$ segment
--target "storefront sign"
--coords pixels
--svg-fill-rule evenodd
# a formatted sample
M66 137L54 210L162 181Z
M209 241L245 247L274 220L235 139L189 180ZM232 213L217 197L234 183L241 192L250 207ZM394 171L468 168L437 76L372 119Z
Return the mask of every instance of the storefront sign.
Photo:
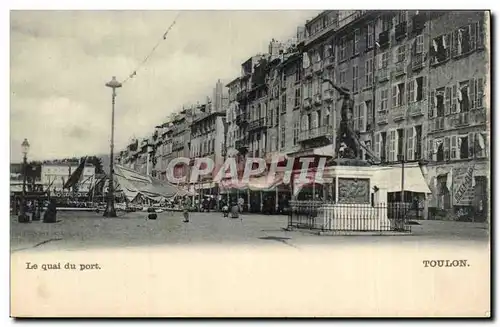
M464 197L468 190L472 188L472 183L474 168L474 164L466 169L462 169L458 168L453 170L453 176L455 180L454 185L459 185L454 194L454 205L470 205L470 199Z

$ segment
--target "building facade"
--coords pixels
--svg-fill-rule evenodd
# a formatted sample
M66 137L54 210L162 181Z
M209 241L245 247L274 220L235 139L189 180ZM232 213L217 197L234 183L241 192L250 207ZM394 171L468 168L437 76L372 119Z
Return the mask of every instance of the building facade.
M78 167L78 163L43 163L41 167L41 182L44 189L48 189L50 185L51 193L62 193L64 184ZM78 192L87 194L96 181L95 180L95 167L90 164L86 164L83 171L78 188Z
M398 165L401 161L419 164L432 192L425 200L432 218L445 219L472 212L481 217L486 217L489 179L488 122L490 102L486 92L489 81L489 56L486 33L489 22L488 13L468 11L397 11L327 10L309 20L297 29L297 38L286 44L271 40L268 53L251 56L241 64L241 73L226 85L228 97L226 103L215 95L211 105L219 108L216 112L225 114L198 113L196 109L180 114L158 130L161 151L156 152L156 168L162 177L170 159L182 156L214 156L216 162L222 158L217 154L226 134L227 155L242 162L245 157L258 157L270 159L273 154L286 154L290 156L334 156L336 148L340 147L335 138L340 122L340 97L328 81L348 89L354 98L353 124L361 142L362 158L386 165ZM395 201L406 199L408 191L393 197ZM140 156L127 155L139 163ZM216 89L223 89L219 82Z

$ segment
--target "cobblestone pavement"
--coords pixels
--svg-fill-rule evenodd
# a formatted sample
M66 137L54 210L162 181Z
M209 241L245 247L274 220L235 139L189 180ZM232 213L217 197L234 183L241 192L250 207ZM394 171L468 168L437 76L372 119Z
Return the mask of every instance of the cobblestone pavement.
M389 236L320 236L301 231L284 231L287 224L287 216L250 214L242 215L242 219L223 218L221 213L190 213L190 223L183 223L182 213L160 213L157 220L147 220L147 213L140 212L123 214L116 218L103 218L101 214L90 212L58 212L58 223L48 224L37 222L26 224L17 223L17 217L11 215L11 252L30 250L79 250L87 248L112 247L144 247L162 245L205 245L209 246L232 245L258 246L263 245L285 246L298 249L311 245L337 245L357 243L420 243L430 244L457 241L466 245L470 242L487 245L489 240L488 225L479 223L467 223L443 221L419 221L420 225L413 225L411 235Z

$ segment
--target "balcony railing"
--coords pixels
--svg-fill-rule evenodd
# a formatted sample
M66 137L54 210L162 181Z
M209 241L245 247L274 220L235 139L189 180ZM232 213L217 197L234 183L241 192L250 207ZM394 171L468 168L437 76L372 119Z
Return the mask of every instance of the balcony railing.
M307 141L310 140L322 137L327 137L331 135L331 127L327 126L322 126L320 127L308 130L302 131L299 133L299 142Z
M402 61L395 63L395 67L393 73L394 76L396 77L404 75L407 73L407 62L405 61Z
M265 117L254 120L249 123L248 129L249 131L267 127L266 123L266 119Z
M444 122L444 117L436 117L434 118L429 120L429 131L435 132L436 131L444 130L445 127Z
M376 73L377 81L380 82L384 82L389 80L390 78L390 73L388 68L386 67L384 68L380 68Z
M426 57L424 53L419 53L421 54L413 54L411 60L412 70L418 70L424 68L425 66Z
M425 109L427 106L427 101L420 101L416 102L412 102L409 104L408 105L408 112L411 117L416 117L421 116L425 114Z
M312 104L312 99L309 97L305 98L304 97L303 104L303 108L306 109L311 108Z
M388 122L388 113L386 109L382 110L377 111L376 116L377 124L381 125L383 124L387 124Z
M394 121L400 121L405 119L406 117L406 109L407 109L406 105L404 105L391 109L391 111L392 117Z
M446 120L447 120L446 124L448 128L458 128L462 127L469 126L481 125L486 123L486 109L475 109L470 111L453 114L448 116Z
M398 40L405 37L407 34L407 23L406 21L404 22L399 23L401 24L396 25L395 32L395 36L396 40Z

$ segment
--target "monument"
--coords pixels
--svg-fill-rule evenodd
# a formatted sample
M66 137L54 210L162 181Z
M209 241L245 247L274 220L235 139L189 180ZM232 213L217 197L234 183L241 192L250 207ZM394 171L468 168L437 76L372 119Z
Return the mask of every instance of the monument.
M323 228L330 230L361 231L376 231L391 230L391 225L387 213L387 188L382 178L377 178L379 171L387 168L374 166L362 157L362 147L373 161L380 161L371 150L364 146L354 130L353 121L353 113L354 101L350 92L347 88L335 86L331 80L323 79L339 92L342 102L340 115L341 119L336 134L334 159L325 170L326 180L330 181L335 197L333 202L319 207L318 216L323 218Z

